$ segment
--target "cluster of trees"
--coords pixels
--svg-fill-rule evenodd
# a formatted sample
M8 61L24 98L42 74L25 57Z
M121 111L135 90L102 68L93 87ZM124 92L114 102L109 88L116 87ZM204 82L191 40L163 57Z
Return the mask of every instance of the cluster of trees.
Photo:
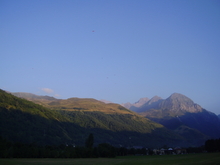
M220 150L220 139L209 139L211 140L207 140L205 143L205 148L207 152L219 152Z

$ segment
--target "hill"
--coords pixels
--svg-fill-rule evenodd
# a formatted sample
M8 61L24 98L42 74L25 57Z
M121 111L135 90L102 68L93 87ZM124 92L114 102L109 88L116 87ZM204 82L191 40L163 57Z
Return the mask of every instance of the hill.
M61 115L55 111L52 111L46 108L26 100L14 96L1 90L0 91L0 128L1 136L11 141L17 141L21 142L32 143L36 142L39 144L54 144L58 143L62 140L63 141L70 141L70 138L67 132L63 128L63 122L69 122L69 120Z
M0 128L2 137L6 138L12 141L19 141L29 143L35 143L44 145L49 144L67 144L84 145L85 140L90 133L93 133L95 138L95 144L106 142L116 146L129 146L140 145L148 147L159 147L163 145L174 146L179 145L183 146L190 145L185 139L169 130L161 125L143 117L117 104L109 103L111 104L106 104L100 101L93 99L86 99L72 98L64 100L46 97L31 97L26 94L25 95L29 100L33 100L39 104L14 96L1 90L0 91L0 109L1 123Z

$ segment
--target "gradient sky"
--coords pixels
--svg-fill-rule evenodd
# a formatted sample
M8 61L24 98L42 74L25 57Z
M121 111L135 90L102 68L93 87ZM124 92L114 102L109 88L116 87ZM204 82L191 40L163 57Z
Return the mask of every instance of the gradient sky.
M157 95L165 99L175 92L183 94L190 98L204 108L220 115L220 0L214 0L32 0L0 0L0 88L12 92L27 92L36 94L53 96L64 99L73 97L103 99L118 103L135 102L144 96L150 98Z

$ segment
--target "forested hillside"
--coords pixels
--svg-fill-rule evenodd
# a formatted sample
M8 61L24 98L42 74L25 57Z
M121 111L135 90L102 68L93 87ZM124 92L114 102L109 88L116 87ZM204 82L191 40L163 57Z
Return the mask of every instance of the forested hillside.
M47 102L43 101L41 103L44 107L40 105L12 95L1 90L0 93L0 107L1 123L0 128L2 137L12 141L18 141L28 143L35 143L44 145L47 144L67 144L84 145L85 139L92 132L95 138L94 143L96 145L100 143L108 143L117 146L129 146L140 145L149 147L153 147L167 145L171 146L172 145L190 145L184 138L168 130L161 125L151 121L117 104L106 104L93 99L83 99L73 98L65 100L54 100Z

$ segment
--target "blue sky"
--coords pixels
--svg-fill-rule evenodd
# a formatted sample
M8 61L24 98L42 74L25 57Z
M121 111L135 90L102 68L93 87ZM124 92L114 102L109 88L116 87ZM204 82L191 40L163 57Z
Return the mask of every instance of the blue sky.
M220 1L216 0L118 0L37 0L33 1L27 0L0 0L0 76L0 88L13 92L27 92L42 95L48 95L63 99L73 97L103 99L117 103L134 102L143 97L150 98L157 95L165 99L175 92L183 94L190 98L195 102L210 111L220 114Z

